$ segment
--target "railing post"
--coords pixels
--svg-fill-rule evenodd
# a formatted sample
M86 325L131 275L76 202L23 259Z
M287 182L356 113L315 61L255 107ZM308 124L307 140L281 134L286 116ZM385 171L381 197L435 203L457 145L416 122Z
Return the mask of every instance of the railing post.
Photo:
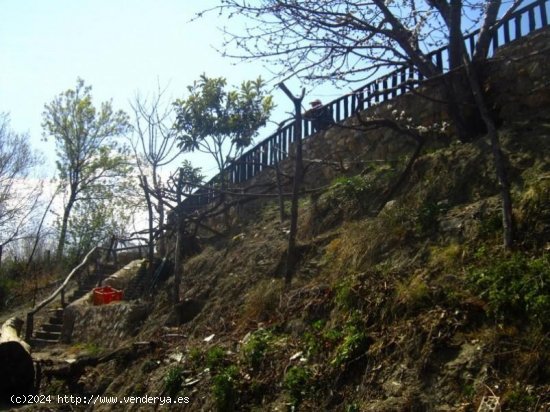
M522 17L521 14L518 14L515 19L515 39L517 39L521 37L522 36L521 21Z
M528 13L529 25L529 32L530 32L534 31L536 27L536 23L534 10L535 9L531 8Z
M33 332L33 326L34 316L32 312L28 312L26 318L26 327L25 340L26 342L30 342Z
M546 26L548 25L548 21L546 9L546 4L547 0L540 0L539 3L540 13L541 17L541 21L542 27Z
M327 104L333 111L336 122L342 121L355 113L397 96L417 87L426 77L412 66L399 68L384 76L372 81L361 88L353 92L353 96L345 95ZM309 136L311 128L307 121L298 125L293 125L281 129L263 141L259 145L237 159L227 170L230 182L242 183L263 170L265 165L273 166L288 156L289 146L300 139ZM542 28L548 25L547 8L549 0L535 0L525 7L512 13L506 20L499 20L496 25L498 30L493 33L490 44L492 54L501 45L523 37L522 30L526 34L535 30L539 17ZM442 74L450 68L448 47L443 47L431 52L426 55ZM193 209L194 205L202 206L215 198L206 190L197 190L194 195L187 198L184 202L189 209ZM472 57L476 48L476 36L480 36L478 29L464 36L467 51ZM522 18L528 18L525 30L522 29ZM295 127L302 126L300 136L296 135ZM516 31L512 37L512 25ZM503 34L499 33L502 26Z

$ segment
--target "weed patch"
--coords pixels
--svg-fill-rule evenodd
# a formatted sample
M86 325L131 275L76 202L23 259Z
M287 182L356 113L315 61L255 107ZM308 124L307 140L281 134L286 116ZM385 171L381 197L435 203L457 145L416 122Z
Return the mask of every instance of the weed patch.
M212 391L216 406L218 412L227 412L235 410L237 398L236 380L239 372L236 366L232 365L223 370L213 378Z
M245 362L253 369L257 369L260 367L268 349L273 337L269 331L265 330L258 330L250 336L250 337L243 346L243 354Z
M286 373L284 379L283 386L287 391L291 402L294 407L297 407L308 393L311 379L311 373L305 367L299 366L292 366Z
M547 254L538 258L530 258L520 253L516 253L507 258L494 259L493 263L481 268L470 271L469 280L475 292L488 303L489 310L500 320L506 317L527 317L543 326L550 325L550 258Z

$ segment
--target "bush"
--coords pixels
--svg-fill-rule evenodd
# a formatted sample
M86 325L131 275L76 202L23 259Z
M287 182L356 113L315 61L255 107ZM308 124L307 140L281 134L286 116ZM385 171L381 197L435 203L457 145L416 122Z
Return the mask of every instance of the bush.
M283 387L288 391L291 403L295 407L299 405L308 391L309 385L311 378L310 372L306 368L299 366L292 366L286 373L284 378Z
M237 393L235 381L238 376L238 370L236 366L233 365L226 368L213 378L213 385L212 390L218 412L227 412L234 411L237 398Z
M225 358L225 350L218 346L212 346L206 353L205 359L206 361L206 366L211 369L216 369L223 365Z
M546 255L539 258L529 258L520 253L515 253L506 259L496 260L489 266L479 269L472 270L469 274L469 279L475 291L487 302L490 312L500 319L511 316L527 317L532 320L537 322L544 326L550 324L550 257Z
M243 353L245 361L249 364L251 368L256 369L260 367L262 362L269 347L270 342L272 338L271 332L261 329L252 334L243 346Z
M362 175L357 175L350 177L345 177L337 178L333 183L326 197L327 202L337 208L343 210L346 217L357 217L365 213L368 209L372 186Z
M337 366L342 366L348 362L352 361L356 358L367 352L372 342L371 338L362 331L359 327L352 325L353 326L348 326L343 340L337 348L336 352L331 364Z
M172 366L168 371L164 379L164 390L168 395L172 397L176 396L180 389L183 382L183 375L182 377L183 369L181 366Z

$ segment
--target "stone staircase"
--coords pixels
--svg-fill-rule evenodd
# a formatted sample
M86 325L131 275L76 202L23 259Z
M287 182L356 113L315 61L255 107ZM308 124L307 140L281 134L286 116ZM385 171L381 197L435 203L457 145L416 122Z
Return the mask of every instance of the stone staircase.
M35 332L33 337L29 343L30 343L32 347L39 347L59 343L63 327L64 307L58 307L49 310L49 317L46 322L41 324L40 329ZM71 303L80 298L97 286L105 276L103 275L103 271L100 273L95 273L87 277L67 298L67 303Z

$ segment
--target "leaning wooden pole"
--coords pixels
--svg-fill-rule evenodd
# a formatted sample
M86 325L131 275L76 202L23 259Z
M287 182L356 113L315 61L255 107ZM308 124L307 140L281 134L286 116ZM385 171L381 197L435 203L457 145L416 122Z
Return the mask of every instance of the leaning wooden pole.
M0 404L8 404L12 395L26 395L33 394L34 390L34 386L35 372L29 344L22 340L19 336L23 322L21 319L15 317L7 320L2 326L0 330L0 375L2 378L2 383L0 386Z
M294 132L295 154L295 161L293 187L291 202L291 215L285 275L285 287L290 286L295 269L297 259L296 252L296 240L297 230L299 193L301 189L303 180L302 138L302 116L301 109L302 101L305 95L305 89L303 89L300 97L294 96L283 82L277 86L293 101L295 113Z

